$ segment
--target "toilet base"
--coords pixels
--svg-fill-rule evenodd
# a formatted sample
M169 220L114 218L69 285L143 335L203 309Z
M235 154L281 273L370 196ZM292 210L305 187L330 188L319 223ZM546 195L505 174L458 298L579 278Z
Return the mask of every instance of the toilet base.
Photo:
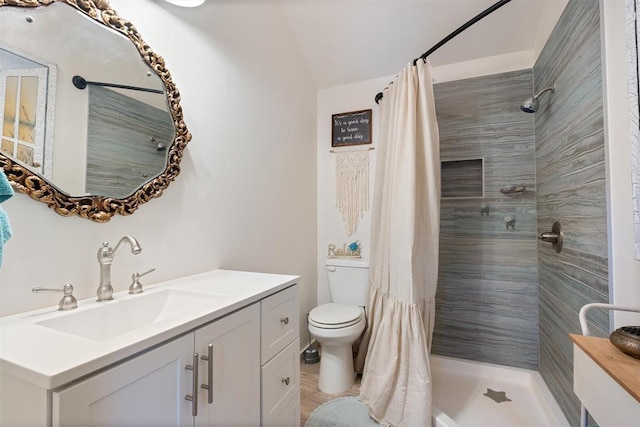
M337 394L345 391L352 387L355 382L355 373L354 369L352 348L351 344L334 346L327 346L325 343L322 347L318 385L319 390L328 394Z

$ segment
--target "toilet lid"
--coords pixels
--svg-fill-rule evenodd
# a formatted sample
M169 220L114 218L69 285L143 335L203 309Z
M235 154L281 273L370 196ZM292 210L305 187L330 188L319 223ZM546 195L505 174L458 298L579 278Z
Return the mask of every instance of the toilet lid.
M309 314L309 321L316 324L320 327L332 328L349 326L356 323L360 320L362 313L362 309L357 306L333 303L327 303L314 308Z

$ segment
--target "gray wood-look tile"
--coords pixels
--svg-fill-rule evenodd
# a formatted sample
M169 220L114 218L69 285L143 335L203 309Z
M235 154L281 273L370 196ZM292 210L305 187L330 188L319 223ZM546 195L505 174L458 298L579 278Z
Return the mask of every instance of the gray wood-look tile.
M565 238L563 251L559 255L553 251L548 243L539 243L539 262L540 372L572 425L577 425L579 418L579 402L572 390L572 346L567 333L580 333L578 312L582 305L591 302L608 302L608 261L605 172L599 3L594 0L570 0L565 10L534 67L534 80L537 91L555 81L556 93L543 95L540 100L540 108L535 115L536 164L538 232L550 231L552 223L557 220L562 224ZM609 324L607 313L593 313L591 325L592 333L607 336Z
M436 299L436 316L432 352L438 354L537 370L538 363L537 286L537 235L535 185L534 121L532 117L520 111L519 106L522 100L531 95L533 84L532 70L526 70L435 85L436 106L440 135L441 160L484 158L484 197L469 199L443 199L441 205L440 253L439 281ZM526 192L505 196L500 190L515 185L526 186ZM507 229L505 222L506 217L515 218L515 228ZM481 215L480 204L489 205L489 215ZM468 179L478 179L470 174Z

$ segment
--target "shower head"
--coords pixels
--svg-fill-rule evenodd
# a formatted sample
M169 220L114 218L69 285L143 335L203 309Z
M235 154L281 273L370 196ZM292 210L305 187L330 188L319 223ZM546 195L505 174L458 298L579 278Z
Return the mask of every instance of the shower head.
M520 107L523 112L530 113L534 113L538 111L539 105L539 99L538 99L541 95L547 91L551 91L551 93L555 93L555 84L551 86L543 89L533 96L523 101Z
M534 113L538 111L539 105L538 99L535 97L531 97L523 101L523 102L520 107L523 112L530 113Z

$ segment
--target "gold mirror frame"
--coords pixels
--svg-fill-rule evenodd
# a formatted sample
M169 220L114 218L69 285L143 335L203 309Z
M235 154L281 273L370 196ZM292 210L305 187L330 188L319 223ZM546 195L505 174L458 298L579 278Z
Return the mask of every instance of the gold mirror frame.
M174 122L175 134L174 141L168 149L167 167L159 176L149 181L131 195L123 199L119 199L100 196L91 196L73 197L61 191L43 178L4 155L0 153L0 166L15 189L38 201L45 203L57 213L63 216L79 216L100 223L108 222L114 214L131 215L142 204L153 198L159 197L179 173L184 150L191 138L183 119L183 113L180 104L180 94L174 83L162 57L153 52L149 45L145 43L132 23L119 17L109 5L107 0L0 0L0 7L5 6L30 7L47 6L56 2L70 5L98 23L107 27L125 36L135 45L142 59L160 78L164 85L169 108Z

